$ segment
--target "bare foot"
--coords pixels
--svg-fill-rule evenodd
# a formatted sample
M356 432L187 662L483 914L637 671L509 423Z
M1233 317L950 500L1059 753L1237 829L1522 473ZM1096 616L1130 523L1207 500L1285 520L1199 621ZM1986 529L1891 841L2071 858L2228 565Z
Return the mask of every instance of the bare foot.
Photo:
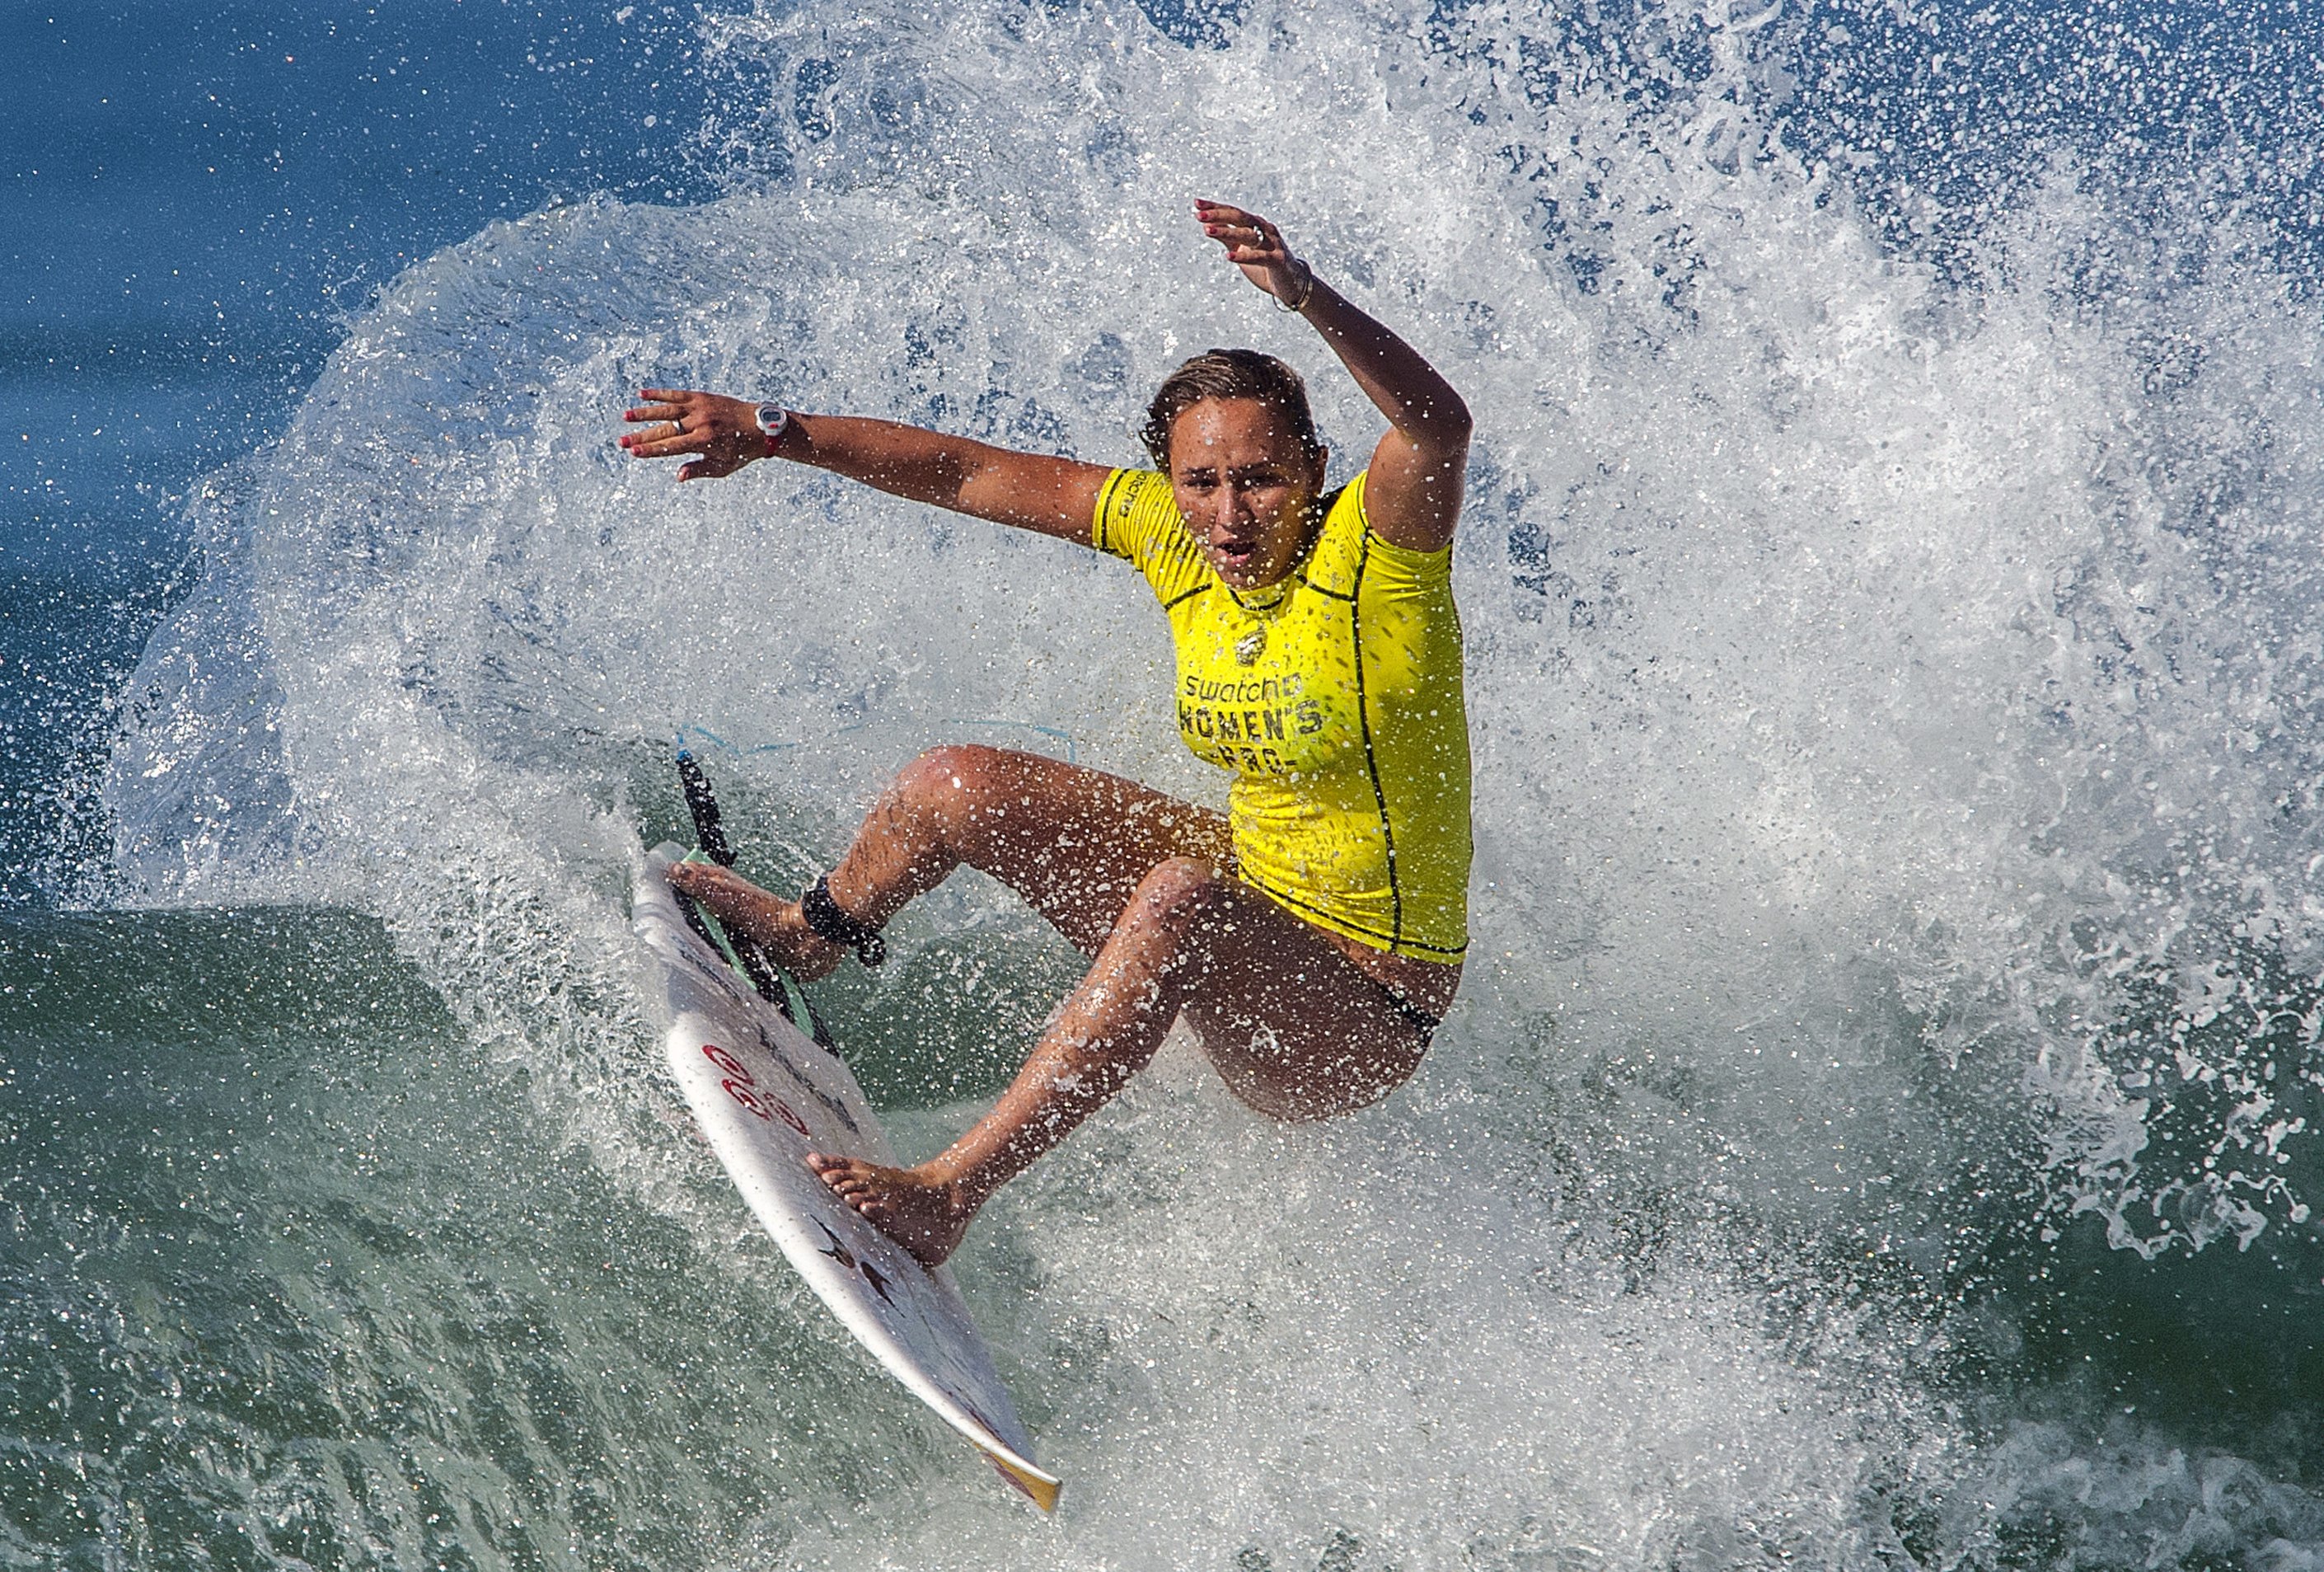
M974 1210L964 1207L954 1187L919 1169L899 1169L825 1153L809 1153L807 1162L827 1184L862 1215L927 1266L939 1265L955 1250L965 1233Z
M777 965L800 981L816 981L835 970L848 952L807 927L797 902L771 895L716 863L682 862L670 865L667 876L674 889L694 899L733 932L755 941Z

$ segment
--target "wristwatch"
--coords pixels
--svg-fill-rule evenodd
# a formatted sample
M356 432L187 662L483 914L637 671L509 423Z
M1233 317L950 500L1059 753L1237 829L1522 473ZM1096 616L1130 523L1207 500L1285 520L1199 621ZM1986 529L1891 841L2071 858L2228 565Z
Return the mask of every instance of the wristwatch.
M788 413L783 407L773 404L762 404L755 410L755 423L762 434L766 454L770 456L774 453L778 440L788 424Z

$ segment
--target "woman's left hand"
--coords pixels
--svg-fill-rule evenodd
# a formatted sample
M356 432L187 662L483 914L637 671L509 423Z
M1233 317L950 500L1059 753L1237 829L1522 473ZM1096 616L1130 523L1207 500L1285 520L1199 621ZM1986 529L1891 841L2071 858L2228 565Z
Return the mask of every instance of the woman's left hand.
M1230 258L1252 283L1294 310L1305 305L1314 288L1314 273L1308 266L1291 254L1277 227L1262 217L1226 204L1197 199L1194 210L1207 236L1223 245Z

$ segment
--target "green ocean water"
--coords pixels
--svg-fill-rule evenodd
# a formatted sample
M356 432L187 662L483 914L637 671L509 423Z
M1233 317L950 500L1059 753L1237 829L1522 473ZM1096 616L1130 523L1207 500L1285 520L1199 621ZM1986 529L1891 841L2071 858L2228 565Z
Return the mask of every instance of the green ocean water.
M678 1218L613 1181L543 1113L523 1062L489 1062L373 921L335 911L278 910L10 920L0 945L0 1035L8 1096L0 1190L7 1207L5 1547L23 1565L669 1565L761 1520L839 1521L918 1474L941 1489L960 1461L847 1345L751 1228L698 1146L683 1163ZM659 1142L692 1145L675 1114Z
M331 910L258 910L14 916L0 930L0 1198L6 1209L0 1484L7 1556L22 1566L101 1567L835 1565L969 1534L991 1549L1030 1532L995 1483L851 1346L758 1234L672 1105L651 1095L650 1046L641 1043L619 1136L577 1135L567 1074L482 1045L376 920ZM2131 1566L2130 1549L2181 1537L2172 1566L2241 1565L2251 1546L2315 1532L2319 1509L2291 1484L2316 1469L2317 1289L2280 1250L2140 1261L2088 1223L2045 1246L1984 1236L1916 1290L1895 1275L1729 1237L1766 1301L1752 1315L1812 1364L1834 1327L1904 1314L1942 1345L1902 1356L1944 1401L1944 1423L1981 1428L1967 1482L1893 1479L1880 1509L1895 1547L1923 1564ZM1396 1242L1350 1239L1303 1194L1304 1239L1221 1245L1234 1269L1179 1255L1167 1295L1136 1306L1064 1288L1035 1239L1046 1225L1115 1252L1122 1225L1183 1241L1184 1215L1151 1186L1179 1121L1220 1115L1180 1068L1037 1197L1006 1205L960 1269L1053 1464L1096 1460L1109 1494L1093 1528L1139 1519L1139 1464L1117 1457L1109 1422L1179 1447L1190 1438L1150 1405L1238 1393L1324 1286L1345 1302L1297 1338L1308 1359L1395 1366L1401 1336L1365 1318L1413 1266ZM1669 1279L1701 1296L1699 1211L1672 1194L1632 1194L1611 1253L1628 1275L1597 1312L1666 1336ZM1185 1540L1239 1565L1363 1557L1370 1521L1346 1507L1286 1522L1276 1489ZM908 1142L935 1141L963 1109L928 1073L931 1019L853 1056ZM1330 1450L1348 1446L1381 1393L1360 1377L1352 1392L1326 1382L1288 1410ZM1484 1564L1537 1566L1522 1518ZM861 993L824 1005L862 1039L876 1013ZM1485 1389L1571 1378L1552 1371L1489 1379ZM1455 1251L1440 1295L1480 1270ZM1569 1271L1609 1247L1568 1239ZM997 1057L958 1088L988 1094ZM1241 1419L1281 1437L1285 1410ZM1788 1427L1802 1392L1764 1416ZM1551 1155L1578 1179L1599 1164ZM1340 1263L1308 1259L1336 1239Z

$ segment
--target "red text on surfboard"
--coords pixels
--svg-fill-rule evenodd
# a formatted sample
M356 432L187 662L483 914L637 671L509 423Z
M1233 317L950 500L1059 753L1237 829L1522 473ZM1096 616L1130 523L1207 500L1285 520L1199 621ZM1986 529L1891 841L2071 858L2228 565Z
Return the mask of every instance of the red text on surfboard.
M757 1090L754 1079L735 1056L715 1043L704 1043L702 1049L705 1057L726 1074L721 1087L739 1105L761 1120L779 1119L804 1138L810 1133L807 1124L782 1100Z

